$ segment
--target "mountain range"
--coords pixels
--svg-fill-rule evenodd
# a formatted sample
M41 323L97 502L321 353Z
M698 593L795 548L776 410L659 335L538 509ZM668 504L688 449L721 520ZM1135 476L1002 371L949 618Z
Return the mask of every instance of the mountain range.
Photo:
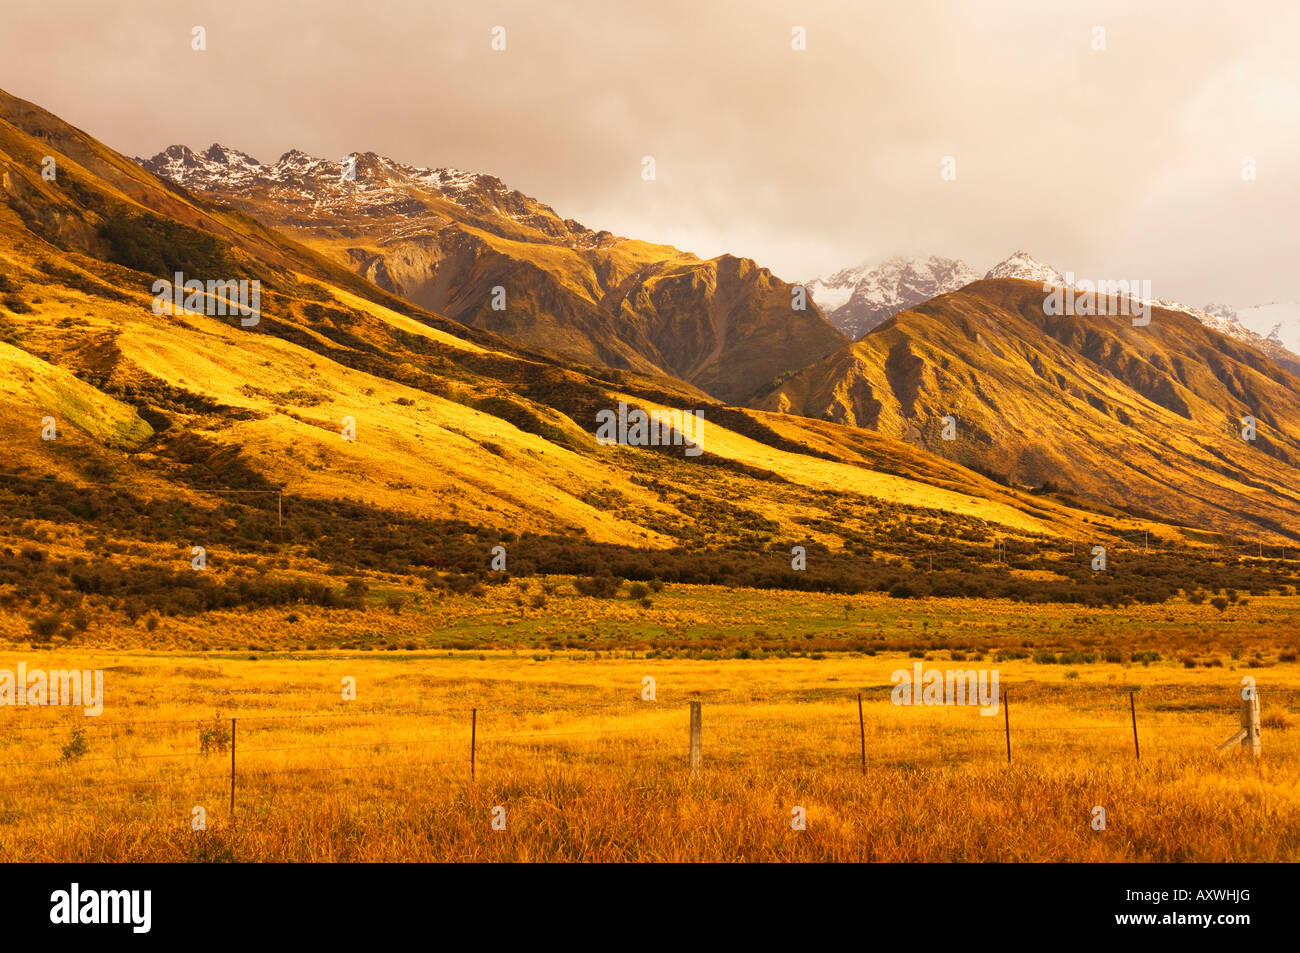
M852 340L856 340L896 314L929 299L959 289L982 277L962 260L934 256L919 258L895 255L876 265L864 264L805 282L813 298L824 308L831 323ZM1300 302L1279 302L1237 310L1221 304L1211 304L1199 309L1163 299L1153 299L1152 305L1186 313L1212 329L1249 344L1292 372L1300 372ZM983 274L984 279L1011 278L1064 286L1067 276L1019 249Z
M1296 487L1292 479L1300 458L1300 380L1256 349L1205 326L1191 314L1155 306L1148 326L1135 327L1129 317L1044 314L1041 277L984 279L901 312L834 355L787 378L755 404L772 411L814 416L884 433L1020 485L1050 486L1145 513L1176 512L1201 525L1219 525L1236 512L1282 532L1295 525ZM1252 440L1242 439L1242 420L1249 416L1259 423ZM944 418L953 419L957 439L943 440Z
M842 550L847 539L887 542L897 521L931 513L934 533L997 526L1002 534L1068 536L1096 522L1102 535L1164 524L1016 493L975 472L886 436L727 404L669 373L576 364L413 304L286 231L274 229L224 200L165 179L30 103L0 92L0 413L17 424L4 433L4 472L39 482L41 498L65 498L79 515L62 526L65 543L78 553L106 532L132 532L127 547L189 551L193 533L182 520L218 520L221 530L211 547L244 539L272 493L284 493L285 519L317 541L306 553L344 550L374 532L378 549L428 533L424 559L458 559L442 534L490 540L528 534L538 547L624 547L695 554L711 547L779 547L788 566L789 538ZM598 412L624 403L651 411L697 409L707 422L698 461L668 446L604 446L595 439ZM154 309L154 286L178 273L196 278L259 280L262 298L255 325L194 307L176 315ZM0 511L30 519L31 494L0 480ZM517 266L541 288L561 286L532 262ZM691 265L699 283L742 262ZM592 571L601 564L593 549L562 564ZM551 263L562 269L576 260L561 248ZM57 424L57 440L39 437L47 418ZM385 205L375 216L389 228L396 213ZM57 163L54 180L41 176L47 155ZM103 513L129 510L107 527ZM497 269L505 259L485 250Z
M222 201L284 232L410 303L571 361L676 377L727 403L741 403L785 370L823 358L845 342L814 304L801 311L792 307L794 288L751 260L728 255L705 260L675 249L592 230L486 175L409 166L367 151L334 162L294 150L267 166L240 152L214 144L200 154L178 144L139 164L193 193Z
M891 316L856 342L834 329L817 307L795 308L799 289L748 258L707 258L586 228L486 175L409 166L365 152L336 163L291 151L269 166L233 149L172 147L149 160L130 160L36 106L0 92L0 412L30 425L7 434L5 472L41 475L72 496L105 485L134 499L219 508L221 491L283 491L320 531L351 532L400 520L453 521L462 533L539 534L547 539L691 554L731 546L749 553L803 539L849 555L865 547L891 552L927 533L935 546L994 533L1030 539L1118 538L1142 531L1195 546L1233 534L1279 542L1299 538L1300 381L1266 355L1177 311L1161 309L1146 330L1103 317L1045 318L1041 286L1018 277L1038 263L1014 255L997 276L968 282L969 271L937 260L927 270L898 268L895 288L915 294L929 278L966 283ZM595 439L596 413L623 404L654 410L699 409L707 423L704 455L695 461L668 447L605 446ZM159 314L152 287L175 275L260 281L262 302L255 327L201 308ZM1248 413L1260 421L1257 440L1242 441L1236 422ZM35 436L42 419L57 420L61 438L46 443ZM957 440L939 437L944 416L955 419ZM46 156L56 160L57 178L41 175ZM228 515L228 533L238 536L243 517ZM351 421L357 439L340 438L342 422Z

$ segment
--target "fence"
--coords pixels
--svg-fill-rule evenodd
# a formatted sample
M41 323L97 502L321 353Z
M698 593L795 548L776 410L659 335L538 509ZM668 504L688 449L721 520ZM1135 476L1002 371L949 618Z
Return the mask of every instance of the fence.
M982 716L972 705L891 705L889 689L796 691L733 700L718 692L712 698L679 702L625 701L589 704L364 709L347 702L339 710L274 714L246 711L233 717L109 722L92 719L0 730L7 777L0 787L0 821L11 823L33 815L103 809L108 790L184 793L193 804L225 804L231 817L258 798L258 782L271 778L332 774L351 783L368 770L377 786L388 784L393 769L410 768L410 776L475 782L487 770L530 762L594 767L613 764L705 776L712 770L743 769L753 760L811 770L861 772L964 762L1010 763L1081 758L1080 750L1110 762L1154 760L1173 754L1219 758L1233 746L1256 758L1300 763L1300 727L1292 731L1288 721L1300 708L1299 691L1268 691L1277 730L1269 731L1257 692L1144 689L1074 691L1067 699L1028 685L1021 700L1015 688L1001 690L997 717ZM402 760L338 760L348 755L400 752ZM14 748L30 747L57 757L12 757ZM307 754L313 764L285 763Z

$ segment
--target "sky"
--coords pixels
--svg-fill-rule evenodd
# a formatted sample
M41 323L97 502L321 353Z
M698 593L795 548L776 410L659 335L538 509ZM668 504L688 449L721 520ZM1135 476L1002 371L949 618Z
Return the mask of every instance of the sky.
M1300 297L1292 282L1300 256L1300 7L1294 0L1144 2L893 0L887 3L750 0L538 0L441 3L436 0L214 0L50 0L10 3L0 13L0 88L44 107L126 155L149 156L176 142L200 149L216 141L270 162L293 147L326 158L370 150L408 164L491 173L584 225L712 256L727 253L751 257L793 282L896 254L957 256L982 271L1019 248L1077 278L1151 280L1153 296L1200 306L1213 301L1245 306ZM192 49L194 27L204 27L206 50ZM495 27L504 27L505 50L493 50ZM645 155L654 157L654 180L643 177Z

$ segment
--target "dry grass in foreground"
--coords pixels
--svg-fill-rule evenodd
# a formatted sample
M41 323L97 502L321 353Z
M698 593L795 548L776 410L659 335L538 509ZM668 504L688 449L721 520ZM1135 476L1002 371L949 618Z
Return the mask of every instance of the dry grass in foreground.
M0 653L0 667L104 667L106 710L98 720L55 708L7 708L0 750L8 767L0 793L0 861L369 861L920 860L1207 861L1300 859L1300 667L1290 663L1257 673L1265 718L1263 759L1213 751L1234 730L1240 674L1171 665L1088 665L1073 674L1019 660L997 664L1009 702L1013 763L1007 765L1003 713L983 718L971 707L905 708L889 703L889 674L916 662L905 655L711 662L681 660L377 655L239 659L157 654ZM704 714L703 772L692 779L687 764L687 701L701 700ZM229 718L236 718L236 811L230 816ZM1128 691L1135 691L1141 760L1135 759ZM656 702L639 700L646 675L656 679ZM343 678L356 679L357 700L341 700ZM475 775L470 777L471 711L475 707ZM206 811L206 830L191 829L195 806ZM794 808L806 811L807 830L792 830ZM1092 829L1096 806L1106 809L1106 830ZM505 830L492 827L496 807L504 808ZM864 728L859 734L857 692L864 696Z

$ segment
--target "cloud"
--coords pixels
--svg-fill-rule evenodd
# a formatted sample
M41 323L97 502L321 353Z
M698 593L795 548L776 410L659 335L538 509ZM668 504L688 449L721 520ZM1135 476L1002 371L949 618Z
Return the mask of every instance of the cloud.
M370 149L407 163L487 171L590 226L710 254L750 255L790 280L899 251L956 255L983 269L1019 246L1076 274L1150 277L1160 297L1246 304L1288 296L1296 255L1298 74L1288 39L1299 34L1300 16L1286 0L1252 5L998 2L865 5L842 2L507 2L431 4L424 0L273 5L253 0L222 2L59 0L14 8L0 41L1 85L61 115L125 153L148 155L176 141L200 147L217 140L269 161L291 148L329 156ZM1260 179L1243 184L1239 160L1255 155ZM193 25L207 28L207 52L189 49ZM940 179L940 160L951 154L957 161L957 180ZM507 51L492 52L490 30L506 27ZM640 162L654 154L659 178L643 182ZM807 50L791 50L791 29L805 27ZM1095 27L1105 28L1107 50L1092 50Z

